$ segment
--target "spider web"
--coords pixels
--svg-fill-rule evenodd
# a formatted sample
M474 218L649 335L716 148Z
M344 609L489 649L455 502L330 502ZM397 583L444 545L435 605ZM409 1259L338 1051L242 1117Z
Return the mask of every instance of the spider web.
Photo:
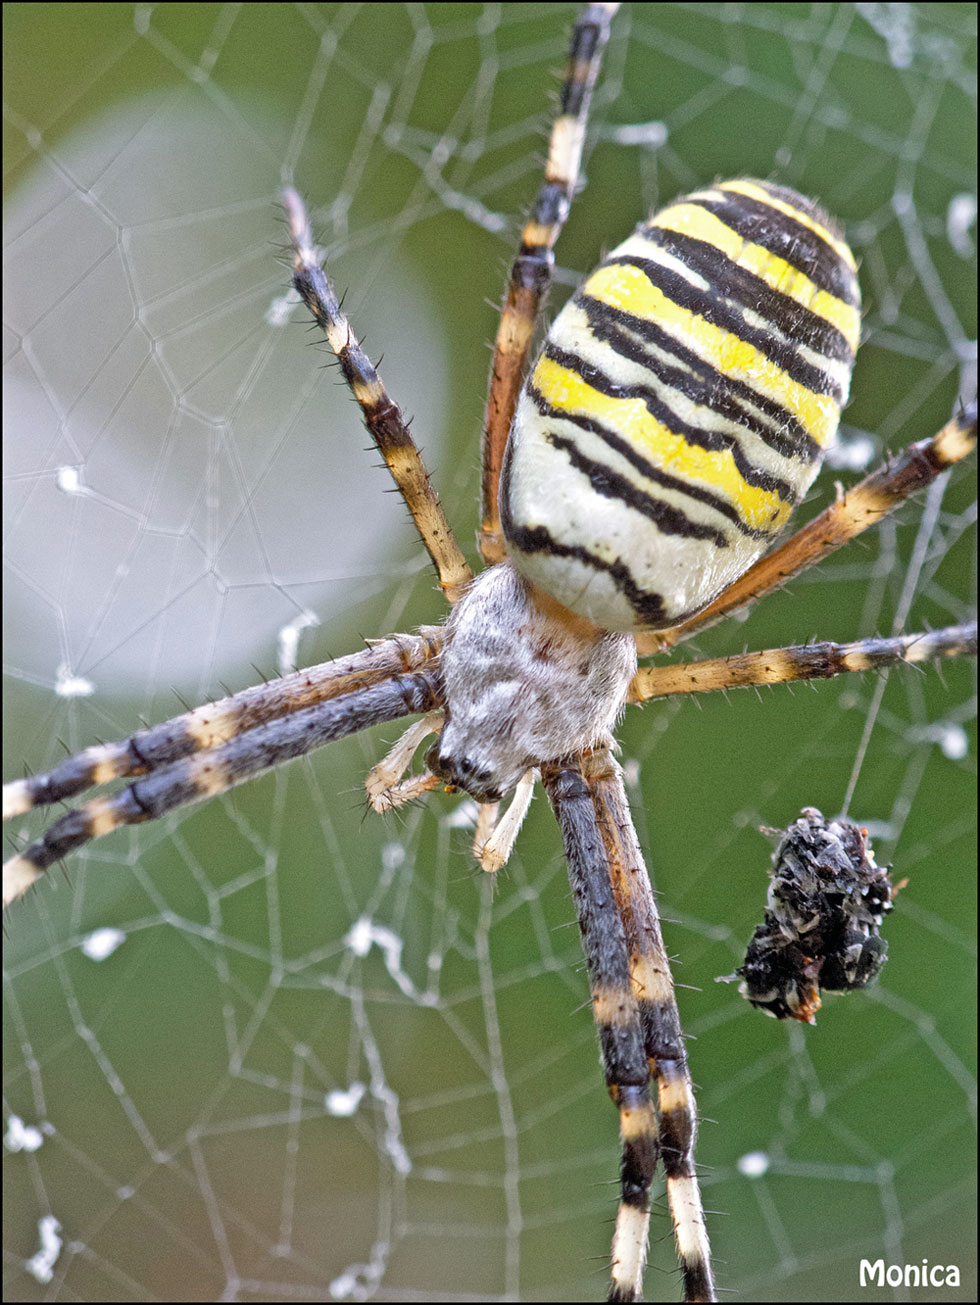
M6 7L5 754L12 775L254 679L356 649L365 637L441 618L431 574L345 395L288 299L274 194L288 176L303 189L351 318L415 425L461 543L471 551L487 349L519 214L537 187L548 75L562 64L571 6L19 6ZM119 833L79 854L10 915L5 965L5 1294L8 1299L594 1299L603 1296L616 1173L616 1119L602 1088L576 930L555 828L541 799L496 886L472 869L467 805L440 795L387 821L363 816L362 780L393 728L342 744L174 820ZM941 669L632 711L621 733L632 802L666 918L703 1120L699 1152L719 1279L735 1300L853 1299L859 1261L960 1266L961 1287L893 1293L908 1299L974 1299L974 688L969 664ZM588 180L560 245L560 283L550 304L657 203L721 174L772 175L815 195L844 219L861 261L868 320L838 465L821 479L808 513L885 450L931 433L975 383L974 6L639 5L617 18L597 99ZM770 850L757 826L787 824L805 804L836 814L846 802L907 884L888 923L890 962L874 991L828 1002L812 1030L765 1021L725 984L762 912ZM700 654L949 624L972 609L973 476L965 470L781 595L700 639ZM662 1201L655 1212L648 1293L676 1299L674 1256Z

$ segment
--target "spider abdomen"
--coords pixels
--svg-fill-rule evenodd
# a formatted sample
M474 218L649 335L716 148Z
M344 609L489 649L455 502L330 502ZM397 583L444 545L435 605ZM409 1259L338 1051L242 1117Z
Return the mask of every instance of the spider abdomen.
M574 612L609 630L657 629L677 624L705 606L765 552L816 475L847 398L859 335L860 297L853 255L819 207L787 188L756 181L732 181L681 198L644 223L598 267L556 318L521 395L506 454L500 492L501 519L510 555L519 571Z

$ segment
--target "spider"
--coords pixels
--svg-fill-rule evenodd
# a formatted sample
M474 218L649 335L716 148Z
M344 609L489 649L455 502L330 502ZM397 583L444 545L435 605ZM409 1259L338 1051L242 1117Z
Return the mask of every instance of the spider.
M424 716L368 778L372 802L382 809L400 804L441 783L466 790L484 802L478 837L480 861L491 871L505 863L533 787L530 771L539 769L561 823L589 962L596 1016L624 1141L623 1192L613 1251L613 1296L636 1299L643 1270L649 1193L659 1140L688 1299L711 1298L714 1288L694 1169L695 1111L665 953L608 732L626 695L635 702L670 694L811 677L969 651L976 636L966 628L850 646L820 645L684 666L633 671L629 640L597 634L588 612L577 619L536 594L525 619L544 619L541 647L570 639L573 679L601 642L600 679L614 680L600 711L568 748L523 752L502 777L465 747L432 746L427 773L405 782L404 771L425 735L459 722L463 710L439 718L447 698L456 703L441 628L386 640L362 653L213 704L119 745L90 750L46 775L9 786L13 811L68 797L110 778L146 774L150 777L57 823L43 839L12 860L9 893L19 894L40 870L82 842L126 821L139 822L185 801L217 793L259 769L350 731L411 713ZM489 405L481 550L487 563L500 563L504 536L533 555L525 508L511 508L512 527L502 532L497 513L500 464L550 267L551 251L575 184L585 120L611 6L593 6L578 23L545 185L526 230L498 340ZM485 636L488 604L514 608L525 594L508 566L475 588L401 419L349 329L327 281L318 271L302 201L292 190L286 196L298 288L325 330L437 568L441 587L460 615L449 628L456 647ZM870 478L825 514L678 625L643 612L641 625L664 628L638 637L644 652L666 647L751 600L825 554L968 451L975 422L963 414L932 440ZM518 794L504 818L494 822L496 800L514 787ZM648 1094L648 1059L653 1066L660 1107L658 1124ZM463 681L474 675L472 654L455 671ZM528 486L528 473L512 470L513 484ZM503 597L487 589L499 583L508 587Z

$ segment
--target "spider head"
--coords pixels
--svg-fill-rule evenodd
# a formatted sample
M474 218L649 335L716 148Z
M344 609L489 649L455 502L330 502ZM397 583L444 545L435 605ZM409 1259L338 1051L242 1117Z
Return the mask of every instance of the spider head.
M431 746L426 756L426 764L430 772L452 789L462 789L481 803L498 802L506 792L515 785L524 770L519 770L509 783L500 783L498 777L491 768L482 764L471 756L456 756L445 748L441 740Z

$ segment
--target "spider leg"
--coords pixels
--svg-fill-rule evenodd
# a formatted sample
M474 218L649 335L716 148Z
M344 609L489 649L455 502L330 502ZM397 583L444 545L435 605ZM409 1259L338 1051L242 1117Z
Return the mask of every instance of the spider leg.
M708 1301L716 1299L710 1251L695 1164L697 1112L668 958L663 941L657 908L629 809L620 766L605 749L586 757L584 771L591 793L606 851L613 892L623 926L629 953L631 985L638 1004L648 1060L656 1092L660 1152L679 1263L682 1269L685 1301Z
M393 785L385 791L382 798L371 801L372 809L383 815L400 806L424 796L427 793L440 786L441 780L429 770Z
M296 191L287 187L282 194L293 253L294 283L337 358L346 381L361 408L364 422L385 462L412 517L423 544L434 563L442 590L450 603L455 602L473 576L456 541L407 424L398 406L390 399L377 372L359 344L340 305L331 282L317 262L310 225L304 203Z
M40 838L4 865L3 907L22 894L51 865L78 847L123 825L153 820L176 808L216 796L271 767L304 754L334 740L367 727L408 715L433 711L442 704L436 676L424 671L395 676L260 725L205 750L195 752L160 768L111 795L92 800L55 821Z
M498 820L500 804L499 802L480 803L474 830L472 849L473 855L479 860L482 849L490 837Z
M506 553L499 515L498 494L503 455L531 349L538 314L551 283L554 261L553 249L568 214L579 174L589 108L611 20L619 6L614 3L596 3L586 6L573 27L566 73L562 84L559 112L552 127L545 178L521 235L520 247L512 269L494 347L484 427L482 496L483 510L479 547L487 565L502 561Z
M758 561L708 606L684 623L669 630L637 635L639 655L651 655L686 639L760 597L816 563L883 518L913 492L924 487L975 449L977 438L977 407L975 402L954 417L931 439L915 443L868 475L823 512Z
M146 774L195 753L211 749L258 726L399 675L428 668L442 647L442 627L422 627L417 635L399 635L371 642L368 648L356 654L300 670L192 710L144 730L122 742L89 747L46 772L3 785L3 820L41 806L71 798L88 789L120 778Z
M443 711L428 714L405 731L386 755L374 766L365 779L365 786L372 809L379 814L385 814L400 805L415 798L437 786L440 782L437 777L429 772L401 781L418 747L424 738L441 730L445 717Z
M897 663L916 664L935 659L977 654L978 648L977 624L973 623L891 638L872 638L845 644L826 642L756 652L683 664L639 668L631 683L628 700L633 703L687 693L701 693L738 687L831 678L844 673L880 669Z
M495 873L506 864L533 798L533 792L538 773L537 768L531 768L522 777L504 814L487 834L483 823L478 822L474 837L473 851L484 871ZM491 808L496 809L497 804L484 804L481 808L481 814Z
M650 1076L639 1007L631 979L627 937L611 886L607 851L590 790L577 760L543 767L542 778L561 828L570 883L585 952L594 1015L607 1087L619 1114L622 1149L620 1199L612 1250L610 1300L631 1301L640 1299L648 1236L650 1191L655 1172L658 1146L656 1117L650 1097Z

